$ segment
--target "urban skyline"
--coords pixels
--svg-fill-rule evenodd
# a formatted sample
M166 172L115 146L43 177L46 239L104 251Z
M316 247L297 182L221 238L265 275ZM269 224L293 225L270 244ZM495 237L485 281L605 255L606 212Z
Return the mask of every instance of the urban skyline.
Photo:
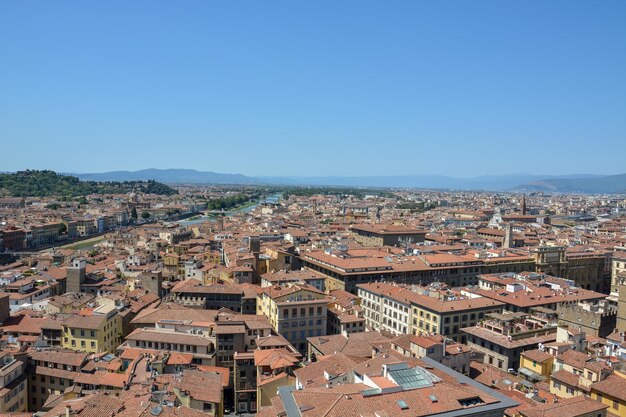
M626 417L626 1L497 1L367 0L292 2L283 0L226 2L149 0L94 2L0 1L0 299L0 417Z

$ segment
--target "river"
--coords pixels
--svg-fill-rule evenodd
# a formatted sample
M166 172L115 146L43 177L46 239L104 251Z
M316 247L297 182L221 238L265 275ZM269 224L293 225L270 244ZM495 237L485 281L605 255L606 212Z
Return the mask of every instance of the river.
M247 213L253 211L259 204L266 203L274 203L278 201L282 195L282 193L278 193L269 196L262 200L254 204L231 210L224 212L224 215L229 216L235 215L241 213ZM206 222L212 222L216 221L217 214L206 216L199 216L193 217L189 219L182 220L175 222L183 226L187 226L201 223Z

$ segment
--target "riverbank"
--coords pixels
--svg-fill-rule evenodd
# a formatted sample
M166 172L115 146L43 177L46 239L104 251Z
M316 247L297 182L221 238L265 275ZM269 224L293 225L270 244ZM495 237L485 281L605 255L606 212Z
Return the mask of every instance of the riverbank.
M68 244L58 247L58 249L65 249L78 250L91 249L97 244L101 242L106 238L103 234L102 236L98 236L94 237Z

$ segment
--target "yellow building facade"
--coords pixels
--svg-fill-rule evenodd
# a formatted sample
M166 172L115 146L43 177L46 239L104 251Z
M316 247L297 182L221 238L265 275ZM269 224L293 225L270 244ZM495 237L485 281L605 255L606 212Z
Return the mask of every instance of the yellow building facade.
M604 380L598 383L591 385L591 391L590 395L593 399L601 402L609 406L608 411L613 414L624 417L626 417L626 401L621 392L620 387L623 387L626 382L626 374L616 371L616 372Z
M68 320L63 326L62 347L76 351L91 353L112 352L118 347L121 342L122 330L122 321L116 310L106 314L101 314L89 316L75 316Z

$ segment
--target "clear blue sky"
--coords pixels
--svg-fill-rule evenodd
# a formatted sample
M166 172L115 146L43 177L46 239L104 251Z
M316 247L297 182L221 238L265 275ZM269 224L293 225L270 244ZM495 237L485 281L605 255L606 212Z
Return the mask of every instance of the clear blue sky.
M95 172L149 168L187 168L253 175L372 175L445 174L463 176L527 172L541 174L626 173L626 1L363 1L116 1L1 1L0 6L0 171L33 168L72 172Z

